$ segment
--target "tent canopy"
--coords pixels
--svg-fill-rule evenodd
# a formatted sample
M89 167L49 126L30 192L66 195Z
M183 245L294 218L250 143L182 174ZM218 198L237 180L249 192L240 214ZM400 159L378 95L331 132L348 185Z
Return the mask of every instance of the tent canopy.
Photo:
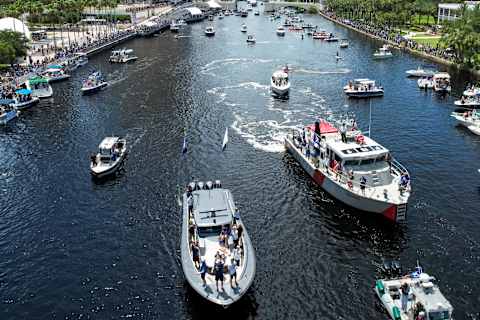
M195 7L190 7L185 9L191 14L189 15L195 16L202 15L202 11L199 8Z
M209 8L214 9L220 9L223 7L215 1L213 0L211 0L207 2L207 3L209 7Z

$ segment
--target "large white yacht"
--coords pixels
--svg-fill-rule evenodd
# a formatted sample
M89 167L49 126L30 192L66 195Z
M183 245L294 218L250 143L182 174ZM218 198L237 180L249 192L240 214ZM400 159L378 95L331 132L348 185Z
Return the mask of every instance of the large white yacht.
M306 126L303 130L295 130L285 138L286 148L314 180L322 188L335 198L352 207L363 211L377 213L394 222L400 222L406 219L407 204L410 194L410 177L406 169L399 163L393 159L388 149L366 136L356 129L354 121L348 124L343 122L340 130L327 121L321 119L314 124Z
M402 277L376 280L374 290L380 301L387 311L392 320L452 320L453 308L449 301L444 297L435 281L435 278L423 272L422 268L418 266L415 271Z
M382 86L377 85L374 80L366 79L355 79L349 82L343 89L345 94L349 97L357 98L361 98L380 97L384 95L384 90Z
M253 281L256 269L256 262L254 249L242 219L235 205L232 194L228 189L223 188L218 180L214 182L191 182L183 196L181 244L181 262L185 277L190 286L201 296L209 301L221 306L226 307L237 301L247 292ZM235 281L231 281L233 272L237 275Z
M102 140L99 146L99 152L91 157L90 167L91 173L95 178L101 178L112 174L116 172L121 166L126 156L127 152L126 144L126 140L118 137L107 137Z

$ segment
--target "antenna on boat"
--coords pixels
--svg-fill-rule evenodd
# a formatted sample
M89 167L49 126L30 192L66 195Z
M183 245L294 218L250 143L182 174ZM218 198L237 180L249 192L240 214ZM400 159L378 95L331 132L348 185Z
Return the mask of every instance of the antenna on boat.
M371 99L369 99L369 120L368 133L368 137L370 138L371 133L371 129L372 113L372 108Z

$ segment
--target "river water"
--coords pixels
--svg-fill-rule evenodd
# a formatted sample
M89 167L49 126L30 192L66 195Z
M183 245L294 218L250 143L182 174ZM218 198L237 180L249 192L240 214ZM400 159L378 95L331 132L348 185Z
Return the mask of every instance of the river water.
M480 191L479 186L480 138L459 127L449 115L453 109L454 96L441 97L417 89L415 81L406 78L404 71L430 63L396 51L393 60L373 62L370 54L381 44L318 17L306 16L306 21L351 40L349 49L339 50L336 44L317 41L289 31L284 39L275 35L276 24L265 16L231 17L213 22L218 33L210 39L202 35L208 21L187 26L178 40L168 32L154 38L133 40L127 44L140 58L129 65L108 65L108 51L94 56L88 66L75 72L70 81L54 85L54 99L23 113L20 119L0 131L0 319L92 318L195 319L216 318L245 319L387 319L372 290L382 259L398 259L407 270L419 260L427 271L438 278L440 288L454 306L456 319L479 319L480 227ZM405 226L393 226L373 216L347 208L319 189L284 149L281 142L288 131L322 116L332 120L353 114L362 128L368 128L370 103L345 99L341 89L350 78L368 77L380 81L386 89L385 97L372 100L372 137L387 147L411 172L414 189ZM246 296L228 310L220 310L199 298L184 281L179 256L180 219L179 196L183 187L193 177L204 180L220 179L233 193L257 252L257 271L255 281ZM105 135L126 135L131 150L123 172L116 178L99 183L89 178L89 155ZM269 80L272 72L287 63L293 70L290 100L277 102L269 94ZM101 70L113 85L99 94L85 97L78 92L82 81L92 69ZM243 21L257 37L257 44L248 46L239 27ZM454 75L454 95L462 91L469 79ZM230 127L230 145L221 153L221 144L225 128ZM184 131L187 136L188 153L181 155ZM335 62L336 51L344 58Z

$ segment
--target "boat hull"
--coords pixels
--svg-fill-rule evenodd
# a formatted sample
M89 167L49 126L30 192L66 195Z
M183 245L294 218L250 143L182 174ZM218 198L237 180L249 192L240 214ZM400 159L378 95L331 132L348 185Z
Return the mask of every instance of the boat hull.
M81 91L83 95L87 95L95 93L100 91L109 85L105 82L99 85L94 87L86 88L82 87L81 90Z
M24 110L30 108L39 103L39 98L35 97L33 99L27 102L19 103L17 103L13 105L16 109L20 110Z
M17 110L12 110L8 112L7 112L2 116L0 118L0 125L5 125L10 121L18 117L19 111Z
M293 155L293 156L302 167L319 186L333 197L347 205L353 208L366 212L376 213L393 222L399 222L405 220L406 208L406 203L399 204L382 201L364 197L345 188L335 181L334 181L332 176L326 175L319 170L313 167L304 156L301 151L293 143L289 138L285 138L285 144L286 150ZM402 214L397 214L402 210Z
M48 82L48 83L52 83L64 81L68 80L70 77L70 75L66 74L65 75L54 77L47 78Z
M368 92L362 91L345 91L345 92L348 97L355 98L366 98L377 97L381 97L385 94L384 93L383 91L372 91Z
M94 167L91 166L91 170L90 170L92 177L99 179L112 175L117 172L118 169L120 169L126 157L127 152L124 150L114 165L104 170L98 171L100 170L94 170Z
M478 125L471 125L467 127L471 132L477 135L480 135L480 126Z

